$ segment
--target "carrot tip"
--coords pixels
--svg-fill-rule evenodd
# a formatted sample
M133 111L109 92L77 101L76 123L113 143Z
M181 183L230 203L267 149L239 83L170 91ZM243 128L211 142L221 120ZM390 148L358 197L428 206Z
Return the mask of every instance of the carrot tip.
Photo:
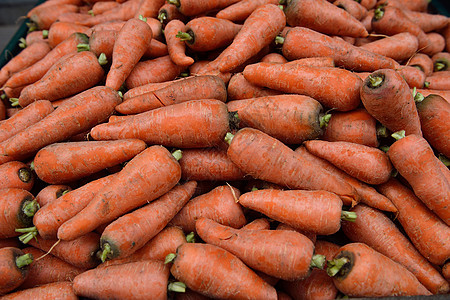
M40 207L36 199L35 199L31 201L25 201L25 202L22 208L24 214L29 217L33 217L37 211Z
M195 243L195 236L194 232L190 232L187 236L186 234L186 241L189 243Z
M346 257L342 257L340 258L334 259L327 262L327 266L326 270L328 275L332 277L339 273L344 266L350 262L350 260Z
M349 221L352 222L356 221L357 215L355 212L346 211L342 211L341 214L341 220Z
M15 261L16 266L20 269L31 264L33 262L33 258L31 254L32 253L28 253L17 257Z
M176 257L176 254L174 253L169 253L165 258L164 264L165 264L173 262Z
M395 132L390 135L394 138L394 139L399 140L405 137L405 130L402 130Z
M324 255L316 254L312 257L310 265L311 268L315 268L324 269L326 261L326 257Z
M179 161L182 157L182 152L179 148L178 150L173 151L172 154L177 161Z
M43 38L46 39L48 38L49 32L48 30L43 30L42 33Z
M179 292L184 293L186 290L186 285L182 282L172 282L168 284L168 290L174 292Z

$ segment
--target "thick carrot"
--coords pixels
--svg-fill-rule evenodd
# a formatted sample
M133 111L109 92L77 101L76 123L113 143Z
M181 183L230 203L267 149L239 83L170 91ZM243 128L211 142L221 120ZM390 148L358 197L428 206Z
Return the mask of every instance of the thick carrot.
M227 99L227 92L225 83L219 76L206 75L202 76L192 76L181 81L176 81L169 85L161 88L126 100L114 108L116 111L123 114L136 114L162 107L193 100L208 99L216 99L225 102Z
M431 58L427 55L423 53L417 53L409 59L407 64L411 66L416 67L423 71L427 77L433 73L434 66L433 68L433 62Z
M358 202L359 198L354 188L340 179L318 166L304 159L298 154L288 147L279 141L256 129L248 128L243 128L238 131L231 141L227 154L232 161L243 171L254 178L265 180L293 189L323 190L335 193L341 197L347 203ZM262 161L260 157L265 157L266 159Z
M432 14L425 12L416 11L405 9L407 10L403 10L407 17L417 24L426 33L434 31L438 31L444 28L449 24L448 17L444 15L436 14Z
M167 149L161 146L152 146L137 155L115 176L110 184L99 191L85 208L72 218L60 226L58 230L58 238L65 240L71 240L93 230L98 226L104 223L111 221L127 212L159 197L174 187L181 177L181 169L177 161ZM128 189L130 184L137 187L134 189Z
M71 53L64 56L55 63L39 81L29 85L23 89L18 100L18 103L22 108L37 100L44 99L51 101L74 95L92 87L102 80L104 75L104 71L95 54L89 51L85 51L78 53Z
M357 1L349 0L337 0L333 2L333 4L342 9L346 11L355 18L355 19L360 21L367 15L368 11L366 8Z
M44 57L51 49L48 43L43 41L41 42L37 42L30 45L23 50L6 63L0 70L0 87L3 86L12 75L13 74L22 70L32 65Z
M345 41L334 38L305 27L294 27L289 30L283 38L278 37L277 42L282 44L282 53L288 60L292 60L307 57L328 56L332 57L336 65L350 70L359 71L373 71L384 68L394 69L398 64L394 59L361 48L353 45Z
M39 30L48 30L53 23L58 19L58 17L64 13L75 13L79 11L79 7L75 5L60 3L62 4L57 4L36 8L29 13L28 17L34 26Z
M421 202L410 189L405 186L392 177L388 182L378 186L377 189L391 200L398 208L397 218L411 241L419 252L432 263L438 265L443 265L450 256L450 228Z
M36 200L41 208L42 207L43 207L72 190L71 186L65 185L58 185L54 184L56 185L49 185L41 189L37 195L36 196Z
M204 218L198 218L195 224L197 233L206 243L218 246L226 250L240 258L245 264L255 270L261 271L268 275L287 280L296 280L304 278L308 276L311 270L312 260L319 259L313 256L314 245L308 238L298 232L286 230L259 230L255 232L251 230L240 230L222 225L210 219Z
M179 161L182 172L182 179L202 181L206 180L215 181L222 181L239 180L243 179L245 174L229 159L226 153L226 150L214 147L209 148L193 149L183 149L183 153L182 157Z
M201 52L215 50L229 45L240 30L242 26L227 20L205 16L193 19L187 23L185 28L176 34L176 37L185 42L186 45L192 50Z
M91 10L93 15L98 15L117 7L120 5L118 2L114 1L101 1L93 3Z
M350 209L358 215L355 222L348 224L348 222L342 225L343 232L351 241L356 242L364 243L380 253L381 253L398 263L402 265L415 275L420 282L429 290L434 294L445 294L449 291L450 287L444 278L439 273L416 249L413 245L400 231L390 219L385 216L382 212L364 205L360 204Z
M334 59L332 57L326 56L319 56L317 57L308 57L297 59L287 62L287 64L294 64L311 67L335 67ZM262 59L261 62L263 62Z
M410 88L424 88L426 79L426 77L425 73L418 68L414 67L407 65L409 66L402 66L395 70L403 77L403 78L407 83Z
M26 254L18 248L12 247L7 247L3 248L0 248L0 272L1 276L0 283L0 295L3 295L13 290L21 285L25 280L29 274L28 266L33 260L33 256L30 254Z
M392 144L387 152L393 165L397 170L407 181L410 184L416 195L421 200L448 225L450 225L450 212L448 209L450 202L450 185L446 178L443 176L433 151L427 141L423 137L413 134L400 139Z
M186 31L186 25L180 20L175 19L168 22L164 30L164 34L166 41L170 58L177 65L182 67L186 67L194 63L194 59L191 57L186 55L185 51L186 47L185 43L181 40L177 38L177 33Z
M245 66L243 74L248 81L254 84L289 93L299 94L309 96L317 100L326 108L334 108L340 111L348 111L356 108L360 103L359 90L362 84L362 80L356 75L349 71L338 68L328 68L310 67L294 64L284 64L259 63Z
M260 6L268 3L277 5L280 2L276 0L242 0L226 7L218 12L217 11L216 18L225 19L230 21L237 22L243 21L255 10Z
M235 73L231 78L229 82L227 87L228 99L231 100L236 100L269 96L278 95L282 93L282 92L262 87L253 84L246 80L242 73Z
M71 218L84 208L90 201L94 197L97 192L110 183L115 174L103 177L88 183L59 197L47 205L38 210L38 213L35 214L33 218L33 223L40 236L45 239L56 239L58 227Z
M247 230L269 230L270 228L270 221L266 218L263 217L256 219L248 223L240 229Z
M78 32L87 34L89 27L67 22L54 22L50 27L48 31L48 42L51 48L53 48L63 41L72 34Z
M39 206L33 195L29 192L25 190L16 188L5 188L7 189L2 189L0 195L1 199L0 203L2 212L0 220L0 238L4 238L15 237L21 235L14 230L31 226L34 213L39 209Z
M329 275L333 276L333 280L337 288L343 293L352 297L375 297L398 296L423 295L432 295L417 279L411 272L401 265L366 245L362 243L350 243L341 247L339 252L334 259L328 262L327 267L327 271Z
M129 160L145 149L146 145L143 141L134 139L127 140L107 141L96 141L60 143L51 144L39 150L34 159L34 168L37 175L40 179L48 183L55 184L65 183L75 181L84 177L95 173L106 168L111 167Z
M26 86L21 86L16 88L12 88L4 86L2 89L2 93L9 99L13 98L17 98L19 97L21 92Z
M387 128L393 132L400 130L405 130L407 134L416 134L421 135L420 122L411 91L405 81L398 72L390 69L382 69L372 73L369 77L365 79L360 91L362 103L368 112L382 124Z
M81 43L87 43L88 39L87 35L80 33L74 33L65 40L59 44L48 53L40 60L34 64L27 68L23 70L16 73L8 79L4 86L12 88L16 88L28 85L33 83L37 81L44 76L47 71L52 67L55 62L65 55L71 53L75 53L77 50L76 46Z
M308 0L309 1L289 0L285 9L286 18L287 24L293 27L307 27L315 31L330 35L348 36L357 37L366 37L368 33L362 24L349 13L342 9L325 0L314 1Z
M195 148L211 147L220 144L229 130L229 121L227 108L226 104L218 100L210 99L194 100L159 108L133 116L133 117L122 122L103 124L94 127L91 131L91 137L97 140L105 140L118 139L137 138L142 140L149 144L160 144L168 147Z
M189 0L168 0L167 2L174 5L178 7L179 11L184 15L190 17L199 15L226 7L239 1L240 0L216 0L212 1L208 0L209 1Z
M318 157L310 153L304 146L299 146L295 151L302 155L303 158L308 160L340 178L353 187L361 198L361 202L366 204L372 207L385 211L393 212L397 212L397 208L394 206L390 200L379 193L372 187L364 183L349 175L326 160ZM345 205L354 205L357 203L348 203L344 202Z
M105 85L114 89L118 90L131 72L134 67L141 58L147 49L149 48L152 37L152 31L146 22L136 18L133 18L126 22L119 32L113 49L112 60L112 64L107 76Z
M182 78L160 82L151 82L144 85L133 88L128 90L123 96L124 101L137 96L150 92L154 91L172 84L173 83L184 80L191 77L185 77L187 78Z
M171 274L177 279L185 283L187 287L209 297L231 299L278 299L274 288L264 281L249 268L239 259L229 252L219 247L209 244L191 243L187 243L178 247L176 255L170 270Z
M408 59L414 55L418 49L418 40L416 36L408 32L403 32L397 34L380 39L360 46L360 48L368 50L391 58L397 61L403 61Z
M139 18L139 16L142 16L146 18L148 17L152 18L156 18L158 15L160 8L165 4L165 0L141 0L139 4L139 6L135 14L134 18Z
M190 181L186 183L175 187L158 199L136 210L117 219L107 226L103 232L100 241L101 247L103 251L101 257L102 261L109 259L126 257L143 247L148 241L158 234L183 207L190 199L195 191L196 185L196 181Z
M45 255L45 252L35 247L28 247L21 250L25 253L29 253L35 258L33 262L29 265L28 270L29 274L26 280L21 284L20 289L26 289L50 283L65 281L72 281L76 275L83 273L84 269L72 265L56 257L51 254ZM41 259L36 259L41 257Z
M237 112L239 120L239 127L250 127L255 128L264 132L286 144L299 144L306 140L315 139L322 135L321 120L323 117L323 107L319 102L308 96L298 95L280 95L276 96L269 96L232 101L227 103L229 112Z
M126 79L125 84L128 89L132 89L149 83L158 83L175 79L181 72L184 68L177 65L170 59L169 55L164 56L160 57L150 60L142 61L136 64L130 74Z
M445 99L439 95L431 94L426 97L421 101L416 103L417 110L419 115L423 135L430 145L438 151L448 157L450 157L450 126L448 122L444 122L450 117L450 103Z
M0 189L7 188L18 188L30 191L33 186L35 181L35 177L30 167L26 164L22 162L18 161L11 161L0 165Z
M240 191L233 187L227 185L223 185L215 188L211 191L191 199L170 222L171 225L182 227L185 233L195 231L195 220L202 217L210 218L222 224L235 228L240 228L246 224L246 219L243 212L242 206L236 202L240 195Z
M58 298L70 300L77 300L78 298L75 294L72 287L72 282L68 281L59 282L51 283L36 287L18 291L8 294L2 297L2 299L10 300L33 299L58 299Z
M133 18L137 11L141 0L131 0L125 2L118 6L102 14L94 16L89 16L91 17L79 21L78 24L90 27L99 24L114 20L128 21Z

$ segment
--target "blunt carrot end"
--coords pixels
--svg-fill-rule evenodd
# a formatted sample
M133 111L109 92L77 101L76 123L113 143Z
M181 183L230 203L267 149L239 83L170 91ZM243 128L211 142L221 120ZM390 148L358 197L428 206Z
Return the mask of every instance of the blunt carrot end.
M190 232L187 236L186 234L186 241L189 243L195 243L195 236L194 232Z
M182 157L182 150L179 149L174 151L173 150L172 154L177 161L179 161Z
M399 140L405 137L406 136L405 134L405 130L402 130L395 132L392 134L391 135L394 139Z
M84 44L85 43L81 44L78 44L77 47L77 52L89 51L90 49L89 44Z
M384 75L382 74L379 74L375 75L369 75L368 78L368 87L374 89L379 87L383 84L384 80Z
M101 53L98 58L98 61L101 66L103 66L107 64L108 62L107 58L105 54L106 53Z
M232 133L228 132L225 137L224 139L226 143L227 142L229 144L230 144L234 136Z
M313 268L315 268L324 269L326 262L326 257L323 255L318 254L314 254L311 259L310 267Z
M184 293L186 290L186 285L182 282L172 282L168 284L168 290L173 292Z
M33 199L35 200L25 202L22 209L24 214L29 217L33 217L40 207L36 199Z
M164 264L171 263L173 262L176 257L176 254L174 253L169 253L165 258Z
M342 211L341 214L341 220L349 221L351 222L355 222L357 217L356 213L354 212L346 211Z
M49 34L49 31L47 30L43 30L42 33L42 37L45 39L47 39Z
M194 39L193 35L192 35L187 32L178 31L178 34L177 32L176 37L180 39L182 41L192 41L192 43Z
M168 3L171 4L175 5L176 7L180 7L180 0L167 0Z
M16 107L19 106L19 99L17 98L10 98L9 100L11 104L12 107Z
M25 183L26 183L30 182L33 178L32 171L31 173L31 168L25 167L24 168L20 168L18 171L18 176L21 181Z
M336 276L337 274L342 272L343 269L344 271L344 267L349 264L350 260L349 258L345 257L341 257L329 261L327 262L327 266L326 270L328 275L332 277Z
M17 257L15 261L16 266L20 269L31 264L33 262L33 258L31 254L32 253L28 253Z

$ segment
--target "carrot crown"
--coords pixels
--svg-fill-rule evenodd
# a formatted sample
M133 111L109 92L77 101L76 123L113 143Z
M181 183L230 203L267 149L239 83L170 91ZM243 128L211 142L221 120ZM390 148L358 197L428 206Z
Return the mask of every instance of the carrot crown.
M19 256L15 259L15 263L18 268L20 269L32 263L33 262L33 258L31 254L29 253Z
M190 30L186 32L178 31L178 34L177 32L176 37L180 39L182 41L189 42L187 43L193 44L195 42L195 38L194 34L192 30Z
M334 277L338 277L344 279L350 272L353 266L354 262L354 254L350 252L346 251L341 251L343 252L339 253L335 259L327 261L327 266L326 271L329 276Z
M177 255L174 253L169 253L165 258L164 264L172 263L173 262Z
M15 230L15 231L20 233L24 233L23 235L19 236L19 242L20 240L23 244L27 244L31 239L36 238L36 237L38 233L37 228L34 226L32 227L16 229Z
M42 33L43 38L46 39L48 38L49 32L48 30L43 30Z
M380 20L384 15L384 10L385 12L384 6L380 6L375 9L373 19L376 20Z
M32 173L30 168L26 167L22 168L21 167L18 171L18 176L21 181L25 183L27 183L31 181L33 177Z
M177 292L179 292L184 293L186 290L186 285L182 282L172 282L168 284L168 291Z
M167 20L167 12L163 10L161 11L160 11L157 17L158 20L162 23L166 22L164 21Z
M186 234L186 241L189 243L195 243L195 236L194 232L190 232L187 236Z
M395 132L392 134L391 135L394 139L399 140L405 137L405 130L402 130Z
M181 3L180 4L180 0L167 0L168 3L171 4L175 5L176 7L180 7Z
M442 59L437 59L434 65L434 70L435 72L445 70L449 69L448 68L448 64L450 63L446 60Z
M326 258L324 255L316 254L312 257L310 264L310 267L313 268L315 268L324 269L326 262Z
M384 83L385 78L384 74L380 73L376 73L378 74L372 74L368 76L367 81L368 79L368 83L367 85L368 87L373 89L378 88Z

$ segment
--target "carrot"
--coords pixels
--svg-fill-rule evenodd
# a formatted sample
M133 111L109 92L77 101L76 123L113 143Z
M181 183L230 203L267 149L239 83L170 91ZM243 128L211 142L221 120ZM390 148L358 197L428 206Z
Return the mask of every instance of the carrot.
M48 31L48 42L52 49L53 48L57 46L57 45L63 41L72 34L78 32L87 34L89 27L67 22L54 22L50 27Z
M411 241L419 252L430 262L437 265L443 265L450 256L450 230L448 226L424 205L414 194L411 190L392 177L388 182L378 186L377 188L381 193L385 195L398 207L399 211L397 218Z
M229 45L241 29L242 25L236 24L228 20L210 17L205 16L193 19L189 21L184 29L179 31L175 36L185 43L191 50L202 52L218 49Z
M93 3L91 10L93 15L95 16L103 13L119 6L120 5L118 2L114 1L101 1Z
M92 17L90 14L78 12L68 12L60 15L58 17L56 21L57 22L61 22L74 23L78 25L81 25L81 23L84 23ZM81 26L85 26L84 24Z
M39 208L39 206L33 195L29 192L25 190L16 188L8 188L2 189L0 195L1 199L0 204L2 213L0 221L0 238L4 238L15 237L21 235L14 229L29 227L32 223L33 216Z
M407 134L416 134L421 135L420 122L410 89L407 84L398 72L390 69L382 69L372 73L369 77L364 80L364 84L361 88L361 100L364 106L369 113L387 128L393 132L400 130L405 130Z
M217 181L222 181L239 180L243 179L245 174L227 157L226 150L212 147L213 148L189 149L183 149L183 156L179 161L182 172L182 179L202 181L206 180Z
M229 252L219 247L209 244L191 243L187 243L178 247L176 255L170 270L171 273L176 279L185 283L187 287L209 297L229 299L277 299L276 290L264 281L249 268L239 259Z
M73 288L77 296L101 299L113 298L124 299L140 299L147 298L150 294L152 299L167 299L167 288L169 276L169 267L160 261L152 260L136 262L89 270L75 277L73 284ZM120 277L120 285L116 283Z
M165 4L165 0L141 0L139 4L139 7L134 17L137 18L141 15L146 18L148 17L152 18L156 18L161 7Z
M425 73L419 69L411 66L402 66L396 70L403 78L407 83L410 88L422 88L425 86L425 82L426 78Z
M240 191L233 187L226 185L218 186L211 191L191 199L178 213L170 222L171 225L181 227L184 232L188 232L195 231L195 220L202 217L210 218L222 224L235 228L240 228L246 224L246 220L241 206L236 202L240 195Z
M450 70L450 53L446 52L439 52L432 56L431 58L433 62L434 69L434 72L445 71L446 71Z
M391 58L352 45L347 42L326 35L305 27L295 27L288 31L284 38L277 37L277 43L282 43L282 53L288 60L292 60L300 58L322 56L328 56L332 57L336 65L350 70L359 71L374 71L383 68L394 68L399 64Z
M3 94L9 99L13 98L17 98L19 97L21 92L26 86L19 86L21 87L13 88L7 87L3 87L2 90Z
M178 163L168 150L161 146L151 146L134 157L113 179L109 185L100 190L83 210L60 226L58 230L58 238L64 240L71 240L93 230L99 225L111 221L127 212L159 197L174 187L181 177L181 170ZM130 189L126 187L131 183L140 188L134 189Z
M168 3L164 3L159 9L158 13L157 18L161 23L164 26L169 22L172 20L179 20L183 22L187 21L187 17L180 12L177 7L173 4Z
M403 266L416 276L419 281L429 290L434 294L444 294L448 292L450 287L446 281L432 265L415 249L413 245L400 231L391 220L378 210L368 207L363 204L352 207L351 211L355 212L358 217L356 221L351 224L346 223L342 225L343 232L351 241L356 242L364 243L380 253L381 253Z
M416 53L415 55L411 57L412 58L408 60L408 65L418 68L424 72L426 76L432 75L433 71L433 62L431 58L427 55L422 53Z
M176 78L184 68L173 63L168 54L165 56L160 57L150 60L142 61L136 64L130 74L126 79L125 84L128 89L132 89L149 83L157 83L172 80Z
M219 0L209 1L187 0L168 0L167 2L176 6L177 6L179 11L184 15L190 17L200 15L207 12L217 10L226 7L239 1L240 0Z
M445 27L449 24L447 16L436 14L432 14L424 12L409 10L407 9L403 11L409 19L419 26L424 32L429 33L427 32L438 31Z
M62 4L57 4L45 6L33 9L27 16L35 27L39 30L48 30L53 23L58 19L58 17L64 13L75 13L79 11L79 7L75 5L70 4L66 4L60 3Z
M35 258L28 268L28 278L21 284L20 289L26 289L50 283L65 281L72 281L76 275L83 273L84 269L76 267L50 254L48 255L43 251L37 248L32 247L28 247L21 250L25 253L28 253ZM38 260L39 257L43 257Z
M40 190L38 194L36 196L36 200L40 206L41 207L43 207L72 190L71 186L65 185L48 185Z
M207 75L202 76L193 76L181 81L176 81L169 85L161 88L126 100L120 104L115 108L119 113L126 114L133 114L142 113L146 111L192 100L209 99L216 99L225 102L227 98L226 86L222 79L217 76Z
M444 51L446 45L445 38L440 34L436 32L431 32L426 34L429 41L429 45L426 49L426 54L432 57L434 55L440 52Z
M375 297L398 296L423 295L432 295L417 279L411 272L401 265L366 245L362 243L350 243L341 247L339 252L334 259L328 262L327 267L327 271L329 275L333 276L333 280L337 288L343 293L351 297Z
M412 188L416 196L421 200L448 225L450 225L450 214L448 207L450 199L450 185L446 178L443 176L433 151L427 141L423 137L413 134L400 139L392 144L388 151L388 155L393 165L401 175L405 178Z
M227 103L229 112L237 112L239 120L240 127L250 127L255 128L264 132L286 144L299 144L306 140L315 139L322 135L321 123L323 118L322 105L317 101L310 97L301 95L278 95L232 101Z
M99 24L114 20L128 21L133 18L137 11L141 0L131 0L123 3L117 7L110 10L102 14L94 16L89 16L91 17L79 21L78 24L90 27Z
M174 298L176 300L206 300L210 299L210 298L187 288L186 289L183 293L175 293ZM281 300L281 298L277 298L280 300Z
M38 42L47 42L46 38L47 38L43 31L35 31L27 33L27 34L25 38L25 44L27 47L32 45L33 43Z
M152 92L161 88L163 88L176 82L177 81L181 81L189 78L191 77L185 77L187 78L182 78L160 82L152 82L130 89L123 95L123 99L124 101L137 96L147 93Z
M289 0L285 8L286 20L289 25L293 27L307 27L315 31L330 35L348 36L355 37L366 37L368 33L362 24L349 13L346 11L324 0L314 1L307 1Z
M4 103L2 102L4 101L0 101L0 121L4 121L6 117L6 108ZM5 122L0 122L0 124L3 123Z
M31 299L56 299L59 297L63 299L72 300L78 299L78 297L74 294L72 286L72 282L66 281L58 282L47 284L33 288L18 291L5 295L2 299L10 300Z
M3 248L0 248L0 272L1 276L0 283L0 295L3 295L13 290L18 287L24 282L27 277L29 273L28 266L33 260L33 256L25 253L19 249L14 247L7 247Z
M46 100L38 100L29 105L25 108L20 110L16 115L12 116L0 124L0 143L28 127L38 122L44 118L54 110L52 105L50 101Z
M112 64L107 76L105 85L114 89L117 91L131 72L133 68L143 55L148 47L149 48L152 37L152 31L148 25L144 21L134 18L126 22L119 32L113 49Z
M450 279L450 263L446 262L442 268L442 273L444 277L448 282Z
M59 197L41 208L33 217L33 223L40 236L45 239L56 239L58 227L82 210L86 206L99 190L108 185L109 185L112 179L116 175L109 175L88 183Z
M282 10L275 5L271 4L266 4L259 7L247 18L242 27L233 40L232 44L225 49L214 62L222 73L229 72L236 68L250 58L255 55L266 46L269 45L276 36L284 27L286 23L285 16Z
M278 63L284 63L288 62L284 56L278 53L273 52L268 54L261 59L261 62Z
M4 164L0 165L0 189L7 188L16 188L23 189L29 191L31 190L33 186L35 181L35 177L30 167L24 163L19 161L11 161Z
M121 217L114 221L106 227L102 234L100 241L102 252L101 257L102 261L109 259L126 257L143 247L148 241L158 234L183 207L187 203L194 193L196 186L196 181L190 181L182 185L175 187L158 199L143 207Z
M365 7L356 1L348 0L337 0L333 2L333 4L342 9L346 11L355 18L355 19L360 21L367 15L368 11Z
M359 90L362 84L362 80L356 75L349 71L338 68L329 68L309 67L293 64L282 64L259 63L245 66L243 74L248 81L254 84L289 93L294 93L309 96L320 102L324 107L331 108L341 111L348 111L356 108L360 103Z
M202 100L194 100L155 109L134 116L126 121L99 125L94 127L91 131L91 137L96 140L105 140L131 138L137 138L142 140L149 144L160 144L169 147L192 148L201 148L214 146L222 142L229 128L228 112L226 104L218 100L208 99Z
M253 84L246 80L242 73L235 73L231 78L229 82L227 87L228 97L229 100L236 100L269 96L278 95L282 93L282 92L258 86Z
M97 57L91 51L84 51L79 53L71 53L64 56L55 63L40 80L28 86L23 89L18 100L18 103L22 108L37 100L44 99L51 101L74 95L90 88L97 84L104 77L104 71ZM90 75L86 77L86 71Z
M427 76L425 80L426 82L426 88L437 90L450 90L450 71L442 71L438 72L434 72L431 76Z
M74 33L65 40L59 44L48 53L40 60L34 64L27 68L23 70L16 73L8 79L4 86L12 88L16 88L28 85L33 83L37 81L44 76L47 71L52 67L55 62L65 55L71 53L75 53L77 50L76 46L80 43L87 43L88 39L87 35L80 33Z
M297 232L286 230L259 230L255 232L247 230L240 230L225 226L207 218L198 218L195 224L197 233L206 243L218 246L226 250L240 258L244 263L253 269L260 271L268 275L287 280L296 280L304 278L309 275L312 266L321 267L316 265L316 260L319 261L319 257L313 255L314 245L308 238ZM286 257L285 251L291 254Z
M417 110L419 115L423 135L427 142L441 153L450 158L450 146L449 142L450 136L450 127L448 123L444 121L450 116L450 103L442 97L438 95L431 94L423 99L422 101L416 103Z
M57 184L71 182L92 174L106 168L122 163L131 159L146 148L146 144L140 140L128 139L130 140L104 141L98 141L59 143L52 144L39 150L34 159L34 166L37 176L42 180L48 183Z
M371 42L360 46L360 48L368 50L376 53L382 55L389 57L397 61L403 61L408 59L414 55L418 49L418 40L416 36L408 32L402 32L394 35Z
M297 59L287 62L287 64L293 64L310 67L331 67L329 68L335 67L335 64L333 58L328 56L322 56L324 57L318 56L320 57L309 57Z
M245 230L269 230L270 228L270 221L266 218L263 217L256 219L248 223L240 229Z
M226 7L218 12L217 11L216 18L225 19L230 21L237 22L243 21L255 10L260 6L266 4L278 4L279 1L273 0L242 0Z
M449 24L440 31L443 36L444 36L446 43L445 51L450 52L450 24Z
M36 42L26 48L20 52L1 68L0 73L0 87L3 86L12 75L13 74L22 70L32 65L44 57L51 49L47 42Z

